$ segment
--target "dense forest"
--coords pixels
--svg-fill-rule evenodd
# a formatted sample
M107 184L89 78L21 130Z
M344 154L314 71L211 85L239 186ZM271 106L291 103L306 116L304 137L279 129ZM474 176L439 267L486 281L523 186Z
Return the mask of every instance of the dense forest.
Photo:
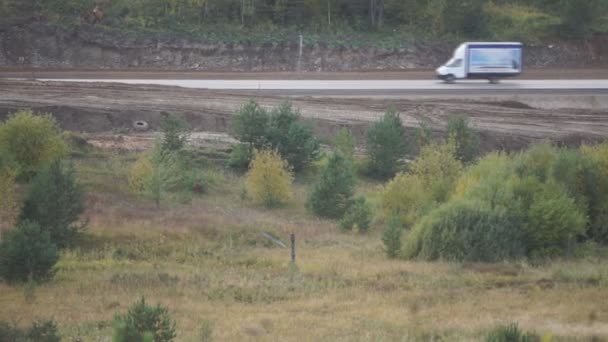
M214 30L218 32L237 30L242 33L254 32L301 31L316 33L407 33L413 36L430 38L445 37L457 37L499 39L520 39L526 41L536 41L547 38L578 38L608 31L608 0L337 0L0 0L0 15L8 21L36 17L67 25L77 25L86 22L117 28L128 28L135 31L154 31L179 32L200 34Z

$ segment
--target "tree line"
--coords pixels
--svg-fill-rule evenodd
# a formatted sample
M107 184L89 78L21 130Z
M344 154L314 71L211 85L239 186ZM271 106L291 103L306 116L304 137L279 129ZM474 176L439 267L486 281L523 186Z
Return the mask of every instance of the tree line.
M64 22L78 20L97 7L105 13L103 24L111 26L127 25L146 28L168 29L205 27L211 25L236 25L242 28L275 29L292 28L322 31L351 30L366 32L380 30L405 30L437 36L456 35L471 37L493 37L501 33L526 26L527 30L537 34L546 33L562 37L581 36L608 31L608 0L395 0L0 0L0 14L18 16L39 14ZM523 38L529 32L520 32Z

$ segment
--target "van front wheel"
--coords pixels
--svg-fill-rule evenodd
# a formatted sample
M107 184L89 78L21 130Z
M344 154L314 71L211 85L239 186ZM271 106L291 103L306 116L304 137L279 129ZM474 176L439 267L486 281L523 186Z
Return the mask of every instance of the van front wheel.
M450 74L448 76L447 74L444 78L445 83L451 84L455 82L456 78L454 75Z

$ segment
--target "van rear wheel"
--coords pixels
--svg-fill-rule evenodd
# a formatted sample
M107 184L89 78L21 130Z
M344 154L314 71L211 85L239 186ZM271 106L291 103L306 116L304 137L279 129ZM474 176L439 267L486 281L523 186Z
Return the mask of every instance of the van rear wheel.
M496 84L500 83L500 79L496 77L492 77L488 78L489 83L492 84Z

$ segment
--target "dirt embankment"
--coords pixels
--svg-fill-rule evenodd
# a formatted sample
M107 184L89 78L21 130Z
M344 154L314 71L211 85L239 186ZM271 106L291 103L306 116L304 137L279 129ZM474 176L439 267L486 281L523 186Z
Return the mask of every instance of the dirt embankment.
M367 130L390 106L401 112L404 124L411 135L423 122L439 136L444 134L449 116L456 114L466 114L481 135L484 150L502 149L507 150L519 149L534 141L549 139L569 145L598 141L608 136L608 118L605 111L573 109L537 109L512 101L502 101L421 99L366 97L325 97L297 96L290 99L301 110L303 118L312 124L316 134L327 141L333 138L341 127L350 127L360 144L364 142ZM128 133L135 132L134 122L140 120L149 124L151 130L157 129L162 112L171 112L180 115L187 120L196 132L228 133L232 116L249 98L254 98L264 106L275 106L286 99L280 95L190 89L156 86L112 84L45 82L0 80L0 119L18 109L31 108L36 111L53 113L65 129L95 133L112 132Z
M436 67L449 59L455 44L413 42L401 48L363 47L359 48L333 47L320 43L304 46L300 59L298 40L295 36L292 42L275 45L229 44L174 38L162 38L151 36L143 38L130 36L123 33L86 25L71 29L60 28L43 22L36 22L25 25L0 28L0 68L42 68L133 69L228 71L330 71L427 69ZM532 68L554 68L599 66L608 64L608 46L606 37L597 37L586 41L566 42L547 42L542 45L526 47L526 66Z

